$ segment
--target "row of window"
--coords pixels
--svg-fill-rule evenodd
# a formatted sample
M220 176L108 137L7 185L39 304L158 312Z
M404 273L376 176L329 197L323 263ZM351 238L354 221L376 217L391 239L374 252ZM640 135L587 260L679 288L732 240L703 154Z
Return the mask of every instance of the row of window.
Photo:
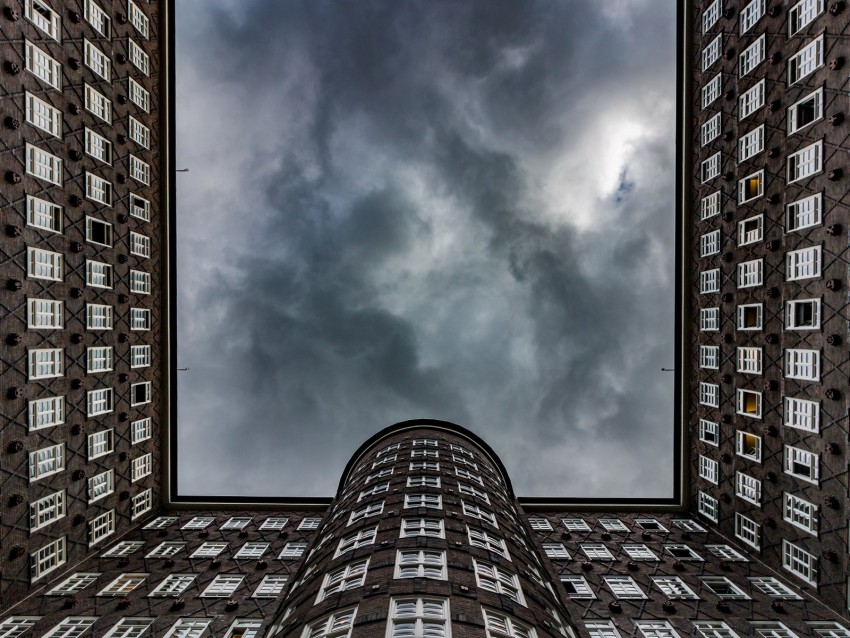
M29 478L30 482L64 471L66 464L65 442L39 449L29 454ZM88 434L87 441L88 457L89 461L111 454L114 450L114 428ZM131 479L134 483L152 472L152 454L145 454L131 461ZM149 418L134 422L133 432L143 432L150 438L150 423Z
M723 599L751 600L750 596L740 587L724 576L701 576L699 580L704 590ZM680 577L670 576L653 576L649 578L653 585L670 599L688 599L699 600L700 596L686 583ZM602 580L616 599L649 599L648 595L631 576L603 576ZM794 591L773 577L749 577L748 579L752 587L773 598L784 599L802 599ZM561 575L560 579L571 599L596 599L597 595L583 575Z
M706 620L691 622L701 638L742 638L725 621ZM667 621L653 620L634 620L634 624L640 631L643 638L683 638ZM780 621L749 621L755 633L756 638L801 638L797 634ZM850 631L836 622L826 621L809 621L807 624L816 638L850 638ZM591 638L623 638L613 621L586 621L585 625Z
M26 198L27 224L38 229L59 233L63 233L64 225L63 207L27 194ZM113 247L113 225L86 215L86 241L93 244ZM129 247L131 254L146 258L150 257L151 247L151 238L131 230ZM146 221L150 220L151 205L149 201L132 193L129 197L129 209L132 216ZM61 275L49 271L53 266L50 258L45 257L47 271L46 276L34 267L27 271L30 277L61 280ZM100 284L99 287L112 287L111 283L107 285ZM95 283L89 283L87 277L87 285L99 286Z
M800 0L788 9L787 21L788 37L792 37L814 21L824 10L824 0ZM766 13L766 0L752 0L740 10L739 19L739 35L744 35L750 31ZM723 11L723 0L714 0L704 10L701 17L703 34L707 34L718 22Z
M799 230L821 224L822 198L822 192L807 197L788 205L786 209L786 230ZM743 220L738 223L737 244L740 247L762 241L764 237L764 217L762 213ZM718 229L701 235L700 240L700 257L707 257L719 254L721 250L721 231Z
M793 281L820 277L822 264L821 245L786 252L785 258L786 274L785 281ZM764 285L764 275L763 258L737 263L737 285L738 289ZM699 290L700 294L712 294L721 292L721 272L720 267L700 272L700 281Z
M784 351L785 369L784 378L808 381L819 381L821 368L820 361L820 351L807 349L789 349ZM745 374L762 375L763 351L761 347L737 347L736 352L736 371ZM707 369L719 369L720 359L720 346L702 345L699 352L700 368Z
M606 532L631 532L627 525L617 518L600 518L596 521ZM636 518L634 522L637 528L643 531L669 532L670 531L654 518ZM562 518L561 521L567 531L591 531L591 527L584 518ZM698 532L708 531L694 521L687 519L675 519L670 522L672 526L682 530ZM530 516L528 520L531 528L537 531L553 531L552 523L547 519L539 516Z
M815 330L821 328L821 298L790 300L785 302L784 325L784 330ZM758 331L763 330L763 320L764 314L763 303L737 305L736 311L736 329L742 331ZM716 332L720 330L720 307L715 307L700 309L699 318L699 329L703 332Z
M32 176L58 186L63 186L63 159L26 142L26 173ZM112 183L87 171L85 175L86 190L85 197L93 201L108 206L113 206L113 187ZM129 158L129 175L139 183L146 186L150 185L150 165L130 153ZM97 156L106 157L107 148L101 145L96 147L90 144L91 140L95 139L92 132L87 130L86 147L87 153ZM108 163L112 163L110 150Z
M659 556L646 545L641 543L621 543L620 548L630 560L641 561L660 561ZM615 554L611 552L609 544L593 543L581 543L577 545L588 560L615 560ZM704 560L694 549L685 544L664 544L662 550L663 554L679 560L700 561ZM557 560L572 560L571 555L562 542L544 542L542 545L547 557ZM726 560L747 561L747 558L727 545L710 545L705 548L713 555Z
M43 0L25 0L25 17L47 36L58 42L61 41L61 16L59 12L55 11ZM93 0L84 0L84 16L86 20L97 32L101 36L107 39L111 39L111 17ZM129 22L142 38L148 39L150 30L150 21L141 8L132 0L127 0L127 15Z
M103 634L103 638L138 638L153 635L148 631L156 619L148 617L131 617L121 619L111 627L107 633ZM42 638L76 638L89 634L91 627L98 621L100 617L68 617L52 628ZM168 638L200 638L207 635L207 630L213 622L213 618L178 618L165 634L158 634ZM240 618L233 621L223 638L258 638L263 621L259 619ZM17 638L24 635L41 617L12 617L0 623L0 638Z

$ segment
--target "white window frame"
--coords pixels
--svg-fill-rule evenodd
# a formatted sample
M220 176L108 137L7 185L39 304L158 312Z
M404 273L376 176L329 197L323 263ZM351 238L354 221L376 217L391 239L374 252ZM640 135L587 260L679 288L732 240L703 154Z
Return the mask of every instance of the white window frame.
M813 176L823 171L823 140L819 140L787 156L786 163L786 184L791 184Z
M737 285L738 289L742 289L759 286L763 285L763 259L759 259L751 260L744 262L737 263Z
M822 119L823 117L823 87L819 87L796 102L787 108L787 134L792 135ZM799 124L800 116L800 109L810 102L812 103L812 119L803 124Z
M84 0L84 15L87 22L102 36L108 39L111 38L111 19L107 13L98 5L92 0Z
M602 576L605 583L616 599L647 599L648 597L638 585L631 576Z
M67 498L66 491L63 489L30 502L29 505L29 531L32 532L43 528L64 517L67 512Z
M785 232L793 232L820 225L822 222L822 212L823 208L822 201L823 193L820 192L790 203L786 205L785 226Z
M88 479L87 486L88 503L90 504L104 498L110 494L114 493L115 486L114 469L110 469L106 471L95 475Z
M59 186L63 186L63 160L57 156L41 149L27 142L25 145L26 161L26 173L34 177L45 181L51 184Z
M700 257L706 257L720 253L721 242L720 229L703 234L700 239Z
M806 399L800 399L786 396L784 399L784 409L783 426L789 427L815 433L819 432L820 403Z
M130 61L143 75L148 76L150 73L150 56L145 52L143 48L134 42L133 38L128 38L128 58Z
M738 205L750 202L763 196L764 192L764 170L762 169L739 180L738 185ZM751 192L751 186L755 181L755 189Z
M25 40L25 66L26 70L34 75L49 86L59 91L62 91L62 65L49 55L30 41Z
M100 388L87 392L86 413L88 418L104 414L111 413L114 409L114 390L110 387L105 388Z
M699 596L679 577L671 576L652 576L651 579L656 587L671 600L684 599L698 600Z
M762 393L739 388L736 391L736 413L751 418L761 419L763 407ZM750 411L748 397L752 395L755 399L755 409Z
M111 82L111 76L112 72L111 59L86 38L84 38L84 64L98 77L107 82Z
M785 351L785 378L798 380L811 381L820 381L820 350L786 348Z
M29 479L30 483L48 476L64 471L66 460L65 443L61 443L41 448L29 453Z
M740 26L739 35L744 35L766 14L766 0L752 0L741 9L739 22Z
M759 551L761 544L761 525L738 512L735 512L735 529L734 534L737 539Z
M705 146L720 135L722 125L721 118L721 113L718 112L701 125L701 145Z
M93 547L99 543L104 539L115 533L115 510L111 509L88 521L88 543L89 547Z
M753 587L773 598L791 600L801 600L802 598L786 585L774 577L747 577Z
M761 505L762 486L760 480L736 470L736 483L735 492L737 497L750 502L760 507Z
M763 62L765 58L766 38L765 34L761 34L752 44L742 51L739 57L739 79L744 77Z
M794 281L803 279L816 278L821 277L822 259L822 250L820 245L792 251L786 252L786 281Z
M807 26L824 11L824 0L800 0L788 10L788 33L789 37L794 36Z
M718 462L703 455L699 455L698 460L699 458L699 476L713 484L718 484L719 476L719 464Z
M198 574L178 574L172 573L167 576L146 596L151 597L179 597L196 579Z
M28 403L28 431L31 432L38 430L63 424L65 417L65 396L52 396L33 400Z
M762 348L758 347L737 347L737 367L736 371L740 373L747 374L762 375Z
M737 455L761 464L762 456L762 437L743 430L736 430L736 453Z
M819 482L819 455L813 452L785 444L783 453L784 463L784 472L807 482L817 485ZM802 467L807 467L809 471L803 471Z
M150 109L150 94L142 85L130 77L128 80L128 96L131 102L140 108L146 113L148 113Z
M700 272L700 294L712 294L720 292L721 284L721 277L719 268L709 270Z
M721 152L719 151L702 161L700 166L701 182L705 183L719 176L721 171Z
M62 111L52 106L28 91L25 91L25 118L28 123L45 132L57 138L62 139ZM27 0L27 7L31 2L39 0Z
M246 577L240 574L217 574L200 595L201 598L227 598L233 595L240 586Z
M794 494L783 492L783 520L800 529L801 529L814 536L818 536L818 506Z
M26 195L27 221L27 225L39 229L61 234L63 231L63 207L53 203L30 195Z
M700 331L707 332L714 332L719 330L720 320L720 311L719 307L714 307L710 308L700 308Z
M824 36L821 35L803 47L795 54L789 57L787 64L787 78L789 87L804 79L813 73L824 64Z
M703 221L720 214L721 206L721 191L716 191L700 199L700 219Z
M764 106L765 102L765 80L763 79L739 96L739 120L745 119Z
M130 139L146 149L150 149L150 129L131 115L128 115L128 133Z
M721 56L723 34L720 33L704 47L701 53L701 70L703 73L715 63Z
M401 549L397 551L395 567L393 579L415 578L425 578L443 580L447 580L447 567L446 552L443 550L414 548L416 549Z
M48 348L44 349L28 349L28 380L34 380L63 377L64 375L64 350L60 348Z
M32 554L30 563L31 569L31 583L35 581L63 566L67 562L66 541L66 537L63 536L45 545Z
M699 382L699 403L708 407L719 408L719 384L712 384L704 382Z
M109 124L112 124L112 102L106 97L86 82L84 88L84 108L101 120Z
M87 456L88 460L93 460L100 457L108 455L114 451L114 429L110 429L99 431L88 435L87 440Z
M737 306L737 320L736 329L740 331L759 331L763 329L763 304L744 304ZM757 321L755 325L749 326L746 325L747 315L749 309L755 309Z
M87 348L86 357L87 366L86 371L89 374L111 371L113 368L113 346L97 346Z
M764 123L739 138L738 143L738 162L740 163L748 160L760 153L764 151L765 133Z
M805 582L816 587L818 571L817 557L783 538L782 543L783 568L796 576Z
M59 300L31 298L27 298L27 328L33 330L47 330L60 329L64 328L64 302Z
M318 604L330 595L339 593L353 589L363 587L368 572L369 558L354 561L334 569L325 574L323 581L317 596L315 604Z
M720 431L719 424L705 419L699 419L699 440L707 443L716 447L719 446L720 436Z
M722 94L722 72L716 75L707 83L701 88L701 104L703 110L714 102Z

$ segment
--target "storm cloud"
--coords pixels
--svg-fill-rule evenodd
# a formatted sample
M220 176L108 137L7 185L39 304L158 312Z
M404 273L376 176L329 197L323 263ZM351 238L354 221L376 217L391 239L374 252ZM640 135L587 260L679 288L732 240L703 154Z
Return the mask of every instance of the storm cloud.
M192 172L177 174L178 364L192 369L178 374L179 491L183 494L330 496L352 451L378 429L405 419L434 418L456 422L480 434L504 460L520 496L667 497L673 493L673 376L659 371L674 364L675 3L671 0L453 1L181 0L176 4L177 162Z

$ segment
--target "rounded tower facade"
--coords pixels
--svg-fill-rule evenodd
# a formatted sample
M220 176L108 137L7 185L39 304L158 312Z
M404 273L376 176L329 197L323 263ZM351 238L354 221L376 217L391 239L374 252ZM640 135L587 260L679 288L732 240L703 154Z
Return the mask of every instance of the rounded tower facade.
M383 430L359 448L345 469L336 496L266 636L284 638L490 638L545 638L576 635L565 608L552 588L539 553L502 463L486 443L466 429L443 421L421 420L400 423Z

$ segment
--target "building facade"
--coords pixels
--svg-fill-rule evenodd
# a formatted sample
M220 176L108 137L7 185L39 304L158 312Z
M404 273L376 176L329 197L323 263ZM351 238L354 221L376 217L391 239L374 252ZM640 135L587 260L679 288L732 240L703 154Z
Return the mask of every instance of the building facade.
M684 382L689 490L679 508L622 508L547 506L517 498L497 454L479 437L453 424L426 420L397 424L377 434L354 453L334 498L314 507L182 504L169 503L168 353L169 191L169 10L154 0L23 0L10 3L2 12L2 147L2 349L0 463L0 637L76 637L485 638L687 638L850 638L848 603L848 412L850 408L848 142L849 9L843 1L691 0L683 10L684 116L682 224L685 236Z
M816 0L781 2L716 0L694 3L689 14L693 71L690 128L692 156L690 287L692 291L690 419L692 504L703 520L818 596L845 615L848 604L848 424L850 356L848 349L848 230L850 226L850 195L848 191L848 24L850 13L845 3Z

